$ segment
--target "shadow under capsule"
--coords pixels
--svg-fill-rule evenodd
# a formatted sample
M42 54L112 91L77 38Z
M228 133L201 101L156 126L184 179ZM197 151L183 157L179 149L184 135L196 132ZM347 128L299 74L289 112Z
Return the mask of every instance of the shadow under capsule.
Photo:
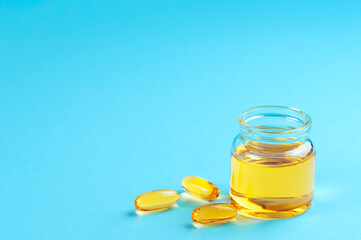
M253 218L243 215L239 213L238 214L234 219L232 219L229 223L236 225L248 225L260 223L267 221L269 220L265 220Z
M197 204L195 205L204 204L208 204L209 202L209 201L198 198L186 192L182 192L181 194L180 192L180 202L183 204Z
M182 192L181 194L180 192L180 201L179 201L182 206L182 204L186 205L190 204L195 205L204 205L212 203L218 203L229 202L229 196L225 194L221 194L214 200L209 201L207 200L201 199L190 194L186 192Z
M174 209L179 208L178 204L174 204L174 205L168 208L155 210L149 211L141 211L136 209L136 210L126 212L126 215L129 216L135 217L136 216L143 216L150 215L154 213L159 213L166 212L166 211Z
M241 226L252 225L262 223L267 221L269 220L264 220L252 218L245 216L241 214L238 214L235 218L229 221L217 223L205 224L201 224L193 222L186 225L187 228L197 229L201 229L214 227L226 225L236 225Z

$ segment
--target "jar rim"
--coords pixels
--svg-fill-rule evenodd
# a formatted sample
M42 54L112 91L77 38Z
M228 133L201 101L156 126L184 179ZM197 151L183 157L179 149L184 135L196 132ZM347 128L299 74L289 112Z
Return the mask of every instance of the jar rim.
M312 122L312 120L309 115L302 111L296 108L274 105L266 105L262 106L254 107L244 111L238 115L238 120L240 124L249 129L252 131L255 131L263 133L272 134L286 134L298 132L307 130L311 126ZM280 132L276 132L264 130L255 126L254 126L247 124L247 114L257 110L268 109L269 109L272 108L287 110L300 114L303 118L302 120L303 124L299 127L285 131Z

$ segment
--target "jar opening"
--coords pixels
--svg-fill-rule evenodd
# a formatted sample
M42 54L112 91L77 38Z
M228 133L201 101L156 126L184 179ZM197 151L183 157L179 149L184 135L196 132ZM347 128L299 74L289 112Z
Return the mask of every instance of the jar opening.
M288 107L278 106L261 106L247 110L239 115L238 120L239 121L241 130L248 135L253 137L265 140L289 141L304 137L310 132L312 120L307 114L297 109Z

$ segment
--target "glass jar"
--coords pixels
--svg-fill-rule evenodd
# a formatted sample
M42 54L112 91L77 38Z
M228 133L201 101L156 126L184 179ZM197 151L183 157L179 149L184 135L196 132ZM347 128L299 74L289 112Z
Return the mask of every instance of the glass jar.
M231 201L238 209L240 213L253 217L267 219L277 219L293 217L306 211L312 204L314 184L315 150L308 136L311 129L311 118L302 111L292 108L277 106L263 106L250 109L240 114L238 118L241 131L235 138L233 142L231 157L231 172L230 193Z

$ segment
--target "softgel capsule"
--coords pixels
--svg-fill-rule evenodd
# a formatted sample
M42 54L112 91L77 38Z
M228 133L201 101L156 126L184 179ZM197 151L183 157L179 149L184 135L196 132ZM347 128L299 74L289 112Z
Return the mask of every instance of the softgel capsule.
M165 189L163 190L157 190L144 193L138 196L134 202L135 208L141 211L147 211L164 210L169 208L176 204L179 199L179 195L176 191L172 190Z
M193 176L188 176L183 178L182 182L182 186L184 189L186 191L192 195L201 199L208 200L212 200L216 199L219 195L219 190L217 186L207 180L204 179L199 177Z
M200 224L213 224L224 223L229 221L236 217L238 212L237 211L236 207L229 203L217 203L213 204L210 204L201 206L193 210L192 214L191 215L193 221Z

